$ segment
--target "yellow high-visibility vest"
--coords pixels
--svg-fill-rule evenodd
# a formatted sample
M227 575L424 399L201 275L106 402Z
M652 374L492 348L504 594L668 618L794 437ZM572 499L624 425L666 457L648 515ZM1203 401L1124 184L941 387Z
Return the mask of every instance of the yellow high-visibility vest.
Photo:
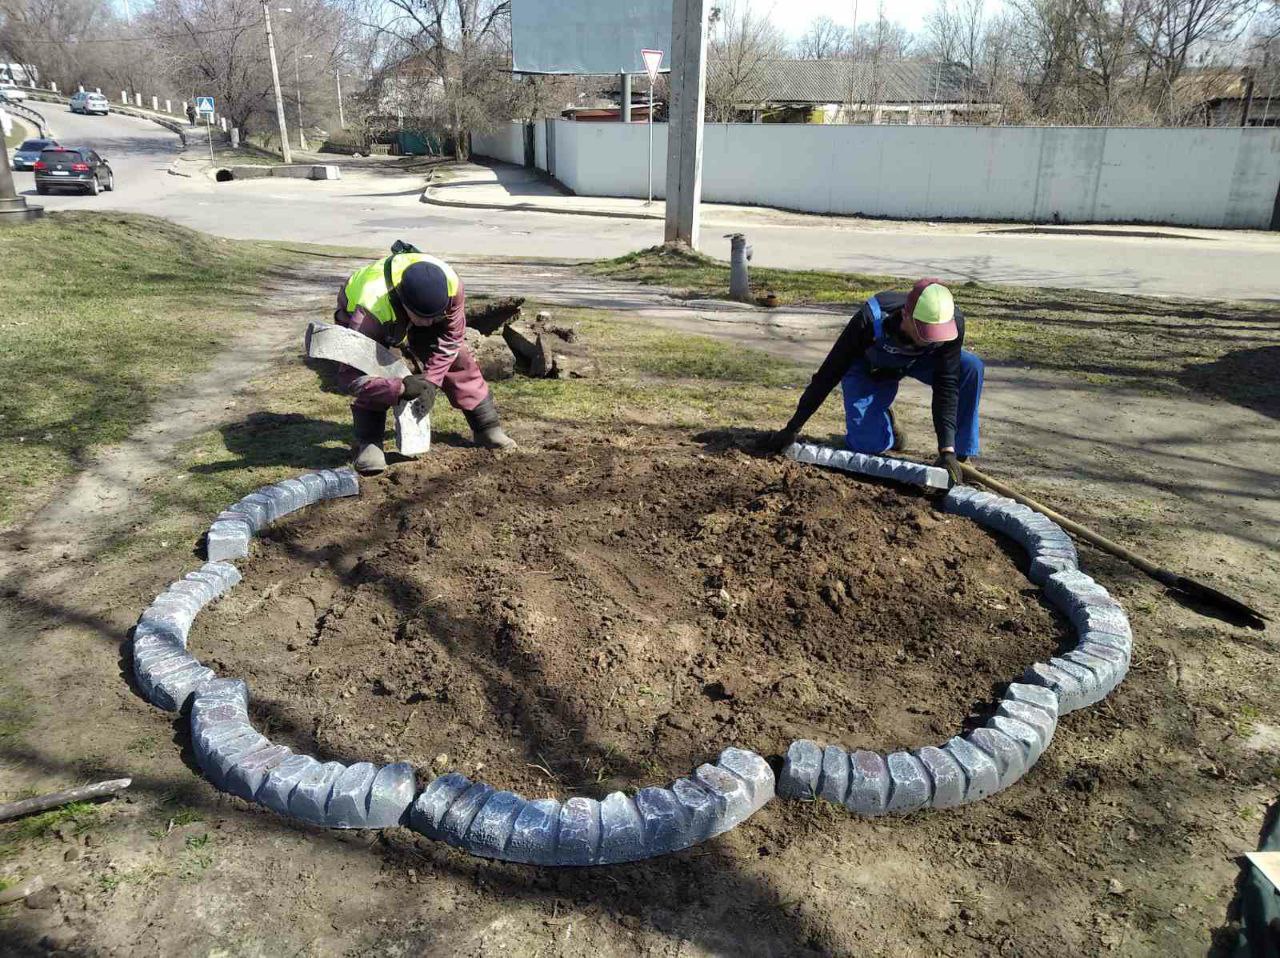
M385 258L357 270L350 278L345 288L347 311L353 314L358 307L363 308L385 326L394 324L396 320L385 279ZM459 287L458 276L447 263L435 257L421 253L400 253L393 255L391 273L393 285L398 285L405 271L413 264L424 262L438 266L446 276L448 296L456 297Z

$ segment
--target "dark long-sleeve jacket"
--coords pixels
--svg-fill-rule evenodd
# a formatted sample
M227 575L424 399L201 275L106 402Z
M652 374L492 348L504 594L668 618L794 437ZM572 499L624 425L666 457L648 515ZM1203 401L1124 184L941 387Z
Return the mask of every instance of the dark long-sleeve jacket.
M945 343L917 346L900 333L900 325L907 294L888 291L876 295L882 315L881 336L877 341L873 311L869 304L864 304L845 327L802 395L786 429L798 432L855 363L861 363L873 378L899 379L925 364L933 365L932 412L939 448L953 447L955 442L961 353L965 329L963 313L957 308L954 313L958 332L956 339Z

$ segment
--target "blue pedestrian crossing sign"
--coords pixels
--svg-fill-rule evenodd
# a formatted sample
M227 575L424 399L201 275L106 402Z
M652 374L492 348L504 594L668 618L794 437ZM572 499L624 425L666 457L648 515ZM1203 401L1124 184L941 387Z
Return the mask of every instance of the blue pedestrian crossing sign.
M207 96L199 96L194 99L197 114L212 116L215 111L214 98Z

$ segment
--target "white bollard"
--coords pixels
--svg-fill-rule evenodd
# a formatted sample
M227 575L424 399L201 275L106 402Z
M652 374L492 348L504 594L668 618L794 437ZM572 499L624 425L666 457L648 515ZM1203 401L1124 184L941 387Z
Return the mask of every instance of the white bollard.
M171 101L167 99L165 101L165 112L171 114L172 112Z
M85 92L85 88L82 84L77 86L77 90L81 93Z
M240 145L240 132L239 128L233 128L230 131L230 141L232 149L238 149Z
M227 121L224 115L220 119L220 124L222 132L226 135L228 128Z
M152 95L151 100L152 108L153 112L159 112L158 98Z
M127 105L129 101L128 95L127 91L121 91L121 102L123 105Z
M99 95L101 95L101 88L95 88L95 92Z
M56 82L50 81L50 90L55 93L59 91L58 90Z
M135 105L141 109L142 103L142 93L135 93Z

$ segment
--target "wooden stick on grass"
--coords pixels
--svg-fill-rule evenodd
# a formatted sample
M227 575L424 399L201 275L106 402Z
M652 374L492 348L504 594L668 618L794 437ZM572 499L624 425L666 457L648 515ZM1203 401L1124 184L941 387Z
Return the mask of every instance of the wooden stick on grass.
M0 805L0 822L59 807L71 803L114 795L130 786L131 779L124 779L106 781L83 787Z

